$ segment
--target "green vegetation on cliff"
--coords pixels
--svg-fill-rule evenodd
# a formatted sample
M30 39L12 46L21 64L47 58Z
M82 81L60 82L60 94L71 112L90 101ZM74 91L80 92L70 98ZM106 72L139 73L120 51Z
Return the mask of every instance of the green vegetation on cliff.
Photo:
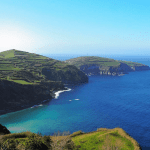
M139 63L128 61L120 61L112 59L100 57L94 56L87 56L83 57L79 57L67 60L65 62L69 63L70 65L74 65L79 69L83 71L84 73L89 74L94 74L111 75L117 75L127 73L131 71L135 71L148 70L150 69L149 66Z
M103 150L107 149L112 150L140 150L140 145L128 134L122 129L120 128L109 129L103 128L101 128L96 131L85 133L81 131L73 132L75 133L70 134L67 132L63 132L62 134L59 132L52 136L43 136L39 133L37 134L27 131L28 132L16 133L12 133L14 134L8 133L4 134L0 134L0 146L1 150L10 150L8 149L20 150L24 149L26 150L30 149L31 150L62 150L60 149L67 150L93 150L91 149L99 150Z
M41 104L43 100L47 100L47 99L51 100L54 96L54 91L63 90L65 89L64 84L65 83L73 84L84 83L88 82L88 77L81 71L76 67L64 62L63 62L43 56L36 54L20 51L14 49L6 51L0 53L0 104L1 102L0 109L0 114L4 114L10 112L19 110L31 107L40 103Z
M117 61L116 61L113 59L106 58L94 56L85 56L83 57L79 57L67 60L65 61L67 62L71 65L75 65L76 67L80 69L81 66L86 65L91 66L89 65L93 64L106 67L113 66L118 66L121 64Z
M0 53L0 78L3 79L15 82L22 84L33 84L37 83L38 84L42 81L48 81L46 80L53 81L60 81L70 83L75 83L88 82L88 78L79 70L75 67L71 66L67 63L63 62L53 59L40 55L26 52L13 49L14 50L10 50L6 51ZM55 72L55 76L53 73L49 74L51 71ZM61 73L63 76L58 75Z

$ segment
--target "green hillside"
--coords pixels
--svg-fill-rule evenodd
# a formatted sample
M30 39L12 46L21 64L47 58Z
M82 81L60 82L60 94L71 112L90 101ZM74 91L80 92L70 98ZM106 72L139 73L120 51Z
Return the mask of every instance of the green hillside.
M85 150L140 150L140 145L122 129L120 128L109 129L103 128L101 128L96 131L85 133L81 131L78 131L71 134L68 134L71 132L63 132L62 134L59 132L52 136L42 136L41 134L37 134L30 132L15 133L11 134L0 135L0 146L3 150L3 148L18 150L23 150L21 149L29 150L27 149L34 150Z
M89 65L89 66L93 64L104 67L104 68L107 67L117 67L121 64L119 63L124 63L130 66L146 66L140 63L137 63L129 61L120 61L112 59L102 57L92 56L82 56L84 57L79 57L71 59L66 60L65 62L67 62L71 65L75 65L78 69L79 68L83 65Z
M112 59L100 57L94 56L82 56L84 57L79 57L67 60L65 62L69 63L71 65L75 65L75 66L86 74L89 75L99 75L97 74L104 75L118 75L120 76L132 71L137 71L150 70L150 67L146 65L140 63L128 61L120 61Z
M88 77L81 71L77 67L70 65L67 63L63 62L53 59L40 55L14 49L6 51L0 53L0 103L1 101L0 108L0 115L20 110L31 107L35 105L43 103L43 99L51 100L55 96L54 92L60 90L64 90L66 89L64 84L79 84L88 82Z
M37 84L42 81L51 80L49 81L57 80L57 78L48 79L43 73L43 69L45 68L51 70L57 74L61 71L61 73L65 74L66 71L70 71L70 65L66 63L40 55L32 53L21 51L13 49L14 50L10 50L6 51L0 53L0 79L3 79L15 82L22 84L32 84L36 83ZM75 67L73 71L76 72L78 71Z

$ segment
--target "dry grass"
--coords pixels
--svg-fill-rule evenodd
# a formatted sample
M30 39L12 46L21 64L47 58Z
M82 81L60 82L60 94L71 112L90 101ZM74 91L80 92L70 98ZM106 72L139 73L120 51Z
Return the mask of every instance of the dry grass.
M73 142L75 143L76 149L76 150L87 149L91 149L108 150L121 150L122 148L125 149L140 150L140 148L137 142L127 134L124 130L120 128L109 129L103 128L99 128L101 129L97 129L97 131L83 134L84 135L78 135L72 138ZM77 147L78 145L78 149Z
M139 150L139 145L136 140L135 140L127 133L121 128L116 128L113 130L117 130L122 137L124 137L132 142L134 146L135 150Z
M52 149L57 150L73 150L74 146L74 144L72 140L71 141L71 137L67 136L64 138L64 135L62 138L58 137L58 140L54 140L52 144L51 143Z
M117 139L117 143L116 141L114 146L112 143L112 141L110 136L108 135L107 134L104 142L104 143L102 147L102 150L117 150L121 149L122 143L122 141L120 140L118 141Z

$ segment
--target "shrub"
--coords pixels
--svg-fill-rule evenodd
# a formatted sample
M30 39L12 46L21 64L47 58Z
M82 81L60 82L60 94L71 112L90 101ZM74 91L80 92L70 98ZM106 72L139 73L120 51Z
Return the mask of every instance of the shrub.
M42 139L42 137L38 135L37 135L34 133L33 133L27 137L30 138L26 141L25 146L25 150L48 150L48 146L43 143L41 139Z
M54 132L53 136L66 136L71 134L70 131L66 131L62 132L59 131L55 132Z
M73 150L75 148L74 143L71 139L72 138L68 137L66 138L62 139L64 140L58 141L56 143L56 141L52 143L52 149L57 150L63 150L61 149L68 150Z
M4 150L19 150L15 147L18 145L18 141L17 143L14 139L7 139L6 141L1 144L1 149Z
M41 139L43 139L44 143L47 147L51 148L51 145L52 141L49 136L45 136Z
M83 133L80 129L80 131L75 132L70 135L70 137L74 137L78 135L84 134L84 131Z
M48 150L48 148L44 143L43 144L41 140L30 140L26 142L25 146L25 150Z

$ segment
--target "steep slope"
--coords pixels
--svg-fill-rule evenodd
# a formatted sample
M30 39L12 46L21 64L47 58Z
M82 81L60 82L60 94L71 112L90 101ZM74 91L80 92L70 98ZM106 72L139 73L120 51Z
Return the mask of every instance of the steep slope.
M69 63L70 65L74 65L79 69L85 73L89 75L93 74L110 75L122 75L132 71L137 71L148 70L150 69L149 66L139 63L132 62L128 61L119 61L112 59L100 57L94 56L86 56L84 57L79 57L67 60L65 62Z
M10 134L10 131L4 126L0 124L0 135Z
M1 52L0 55L0 77L1 79L10 80L19 83L23 82L24 84L39 83L39 82L48 80L55 81L61 81L64 83L83 83L88 82L88 77L81 71L74 66L70 66L68 63L66 63L40 55L16 50L8 50L10 51Z
M4 114L10 112L19 110L30 107L39 103L46 99L52 99L54 95L54 91L61 90L65 90L64 83L75 84L84 83L88 82L88 77L81 71L76 67L60 61L39 55L12 49L14 50L5 51L0 53L0 109L0 114Z
M43 103L44 100L50 100L55 97L53 91L61 90L65 90L64 85L60 82L42 82L39 84L20 84L13 82L5 80L0 80L0 115L7 113L16 111L31 107L34 105L40 104Z

